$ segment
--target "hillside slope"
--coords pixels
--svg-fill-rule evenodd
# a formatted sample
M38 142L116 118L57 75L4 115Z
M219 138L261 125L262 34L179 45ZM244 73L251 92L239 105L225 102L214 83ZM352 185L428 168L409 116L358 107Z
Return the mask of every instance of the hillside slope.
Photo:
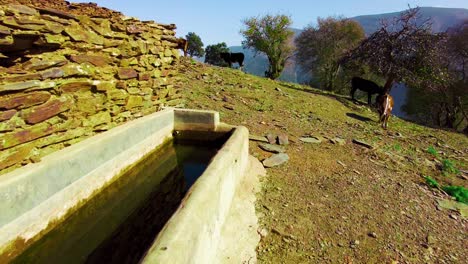
M213 67L183 59L180 63L176 86L182 89L188 108L219 110L222 122L246 126L251 134L264 135L271 133L288 135L290 143L285 149L290 158L287 163L270 169L263 183L263 191L258 194L257 211L260 221L262 239L257 249L260 263L460 263L468 257L466 249L467 220L462 218L459 212L447 210L438 205L439 200L451 201L449 196L437 189L431 189L424 182L424 175L431 176L441 183L467 186L468 152L468 138L460 134L424 127L392 117L387 131L381 129L376 122L377 114L366 107L352 102L348 98L329 94L294 84L274 81L254 76L232 69ZM443 176L439 166L444 159L451 160L462 173ZM272 155L260 149L257 142L250 141L250 153L261 160ZM298 139L306 135L313 135L323 140L320 144L304 143ZM353 139L363 140L376 147L371 150L353 143ZM333 144L330 140L338 137L345 140L345 144ZM434 155L426 151L430 147L439 151Z

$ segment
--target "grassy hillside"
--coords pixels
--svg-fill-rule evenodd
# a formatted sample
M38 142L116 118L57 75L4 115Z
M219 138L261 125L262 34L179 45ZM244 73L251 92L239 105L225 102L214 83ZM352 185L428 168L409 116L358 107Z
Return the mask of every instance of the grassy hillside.
M253 76L234 69L213 67L183 59L179 66L181 73L176 85L182 87L188 108L215 110L220 112L222 122L246 126L251 134L264 135L271 133L288 135L290 143L285 147L290 159L287 163L267 170L268 175L263 181L263 190L258 194L257 213L261 226L262 239L257 249L260 263L463 263L468 257L466 246L467 223L459 211L444 209L445 205L439 205L440 201L452 202L452 198L443 191L428 186L423 176L429 176L442 185L457 185L467 187L468 153L468 138L460 134L424 127L395 118L390 119L388 131L381 129L376 122L377 114L363 105L354 103L346 97L329 94L292 83L279 82ZM272 155L260 149L257 142L250 141L250 153L262 160ZM323 140L320 144L304 143L298 138L311 135ZM370 149L351 143L354 138L370 143L374 148ZM345 139L345 144L331 143L335 138ZM449 172L447 161L458 171Z

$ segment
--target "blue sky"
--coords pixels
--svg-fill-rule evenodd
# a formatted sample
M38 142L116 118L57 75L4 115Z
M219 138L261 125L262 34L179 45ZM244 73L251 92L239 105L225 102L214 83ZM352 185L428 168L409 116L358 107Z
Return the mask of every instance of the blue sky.
M230 46L240 45L243 38L238 32L243 28L242 19L267 14L285 14L290 16L293 21L292 27L301 29L308 25L316 22L317 17L337 16L342 15L346 17L394 12L406 9L409 3L412 7L422 6L468 8L468 0L427 0L423 1L413 0L305 0L238 0L234 1L210 0L167 0L161 1L139 0L91 0L101 6L122 12L126 15L133 16L143 20L153 20L160 23L169 24L173 23L177 25L176 35L183 38L188 32L194 32L199 35L205 46L225 42ZM71 2L87 2L91 1L75 1Z

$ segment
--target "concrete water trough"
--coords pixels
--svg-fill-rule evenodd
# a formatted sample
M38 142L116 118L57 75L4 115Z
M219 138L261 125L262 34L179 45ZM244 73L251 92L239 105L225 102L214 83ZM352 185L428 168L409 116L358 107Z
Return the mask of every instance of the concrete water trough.
M225 244L222 233L239 183L247 172L250 160L248 154L248 132L245 127L233 126L220 123L218 112L178 109L167 109L127 123L44 157L39 163L29 165L0 176L0 263L15 262L53 263L57 262L82 263L122 262L129 263L215 263L214 259L219 257L219 244ZM182 163L188 158L193 161L204 160L205 164L195 178L188 179L184 170L190 170L191 163Z

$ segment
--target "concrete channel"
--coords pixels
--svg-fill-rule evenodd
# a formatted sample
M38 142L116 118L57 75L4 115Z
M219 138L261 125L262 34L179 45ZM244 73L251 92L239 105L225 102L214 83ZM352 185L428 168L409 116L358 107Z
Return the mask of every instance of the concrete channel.
M255 193L259 188L258 177L266 173L259 162L248 154L248 131L245 127L228 125L220 122L218 112L180 109L167 109L135 120L51 154L38 163L25 166L0 177L0 262L14 262L16 257L33 248L36 242L50 235L59 226L68 226L68 216L86 205L87 201L99 196L101 191L114 182L121 181L125 171L157 149L173 139L179 132L196 138L201 136L211 138L227 134L226 140L210 161L205 170L186 193L176 210L158 233L151 241L149 248L138 262L149 263L240 263L244 261L256 262L255 247L259 240L254 204L255 200ZM86 262L77 258L68 263ZM166 169L168 162L161 164L161 170ZM65 244L70 241L62 241L51 244Z

